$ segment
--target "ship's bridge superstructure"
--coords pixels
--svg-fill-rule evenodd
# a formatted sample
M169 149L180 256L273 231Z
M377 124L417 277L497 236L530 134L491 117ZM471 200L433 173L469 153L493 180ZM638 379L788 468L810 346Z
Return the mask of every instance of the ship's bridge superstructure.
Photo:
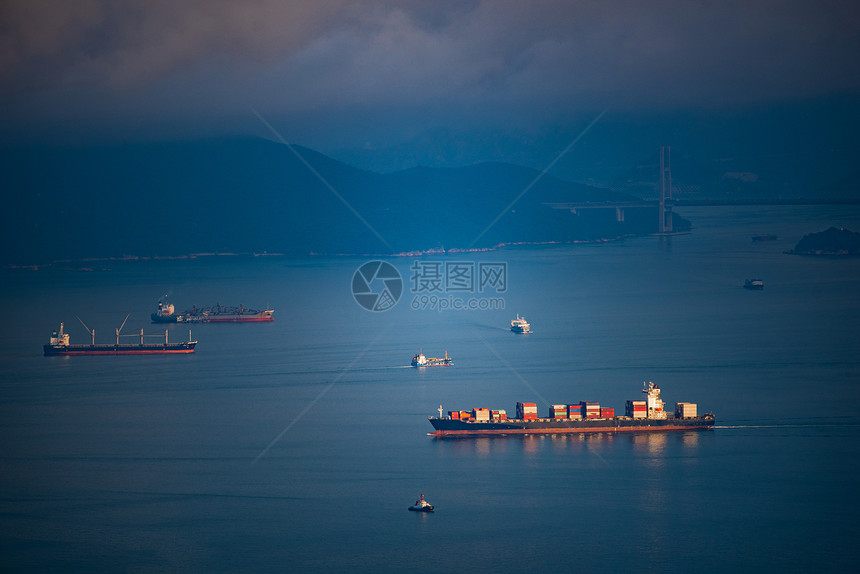
M159 317L169 317L174 314L175 308L173 304L169 303L166 298L162 301L158 301L158 309L156 313Z
M69 334L64 332L64 325L61 321L59 331L53 331L50 340L50 345L59 346L69 346Z
M651 381L644 383L643 393L646 397L647 409L647 418L652 419L666 419L667 417L664 408L664 402L660 397L660 388Z

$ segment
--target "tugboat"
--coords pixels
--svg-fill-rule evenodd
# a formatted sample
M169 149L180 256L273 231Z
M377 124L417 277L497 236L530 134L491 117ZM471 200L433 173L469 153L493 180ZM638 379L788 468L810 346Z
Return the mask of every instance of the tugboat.
M744 286L745 289L756 290L763 290L764 285L762 279L746 279Z
M438 366L449 366L453 364L453 360L449 358L446 350L443 358L430 357L426 357L420 350L419 353L412 358L411 365L415 367Z
M520 317L517 313L517 317L515 320L511 320L511 331L515 333L526 334L530 332L530 325L524 317Z
M433 512L435 507L425 500L422 493L419 498L414 505L409 507L408 510L412 511L423 512Z

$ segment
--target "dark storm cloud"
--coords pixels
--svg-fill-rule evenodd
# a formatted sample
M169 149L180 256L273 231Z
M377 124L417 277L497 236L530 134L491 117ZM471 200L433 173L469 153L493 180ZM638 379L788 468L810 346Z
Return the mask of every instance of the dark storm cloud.
M729 105L859 91L860 22L851 2L764 1L688 2L586 1L363 2L193 1L118 2L83 0L79 1L10 1L0 7L0 76L5 123L66 121L119 122L134 115L156 125L161 117L178 128L204 122L213 131L234 129L221 123L238 116L247 117L251 105L292 125L335 117L353 117L369 125L399 124L404 129L421 130L423 124L443 125L463 122L548 121L587 106L704 106Z
M239 2L216 0L181 2L158 0L145 2L86 0L72 2L45 0L12 1L3 4L1 25L2 35L2 79L6 86L16 81L42 88L83 84L98 88L139 88L182 72L213 58L228 66L241 67L269 62L301 48L334 21L344 2L333 0L321 3L263 1Z

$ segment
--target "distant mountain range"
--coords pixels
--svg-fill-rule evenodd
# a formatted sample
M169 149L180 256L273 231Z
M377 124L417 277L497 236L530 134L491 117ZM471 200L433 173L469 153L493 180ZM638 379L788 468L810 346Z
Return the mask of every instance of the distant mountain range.
M504 163L486 163L460 168L415 168L389 174L362 171L302 146L290 147L263 139L221 139L201 141L115 145L96 147L17 148L4 150L2 161L7 200L2 217L3 264L37 264L59 259L134 256L174 256L202 252L272 252L292 254L390 254L437 249L491 248L500 244L608 239L656 231L657 214L654 208L628 210L622 222L616 221L614 210L587 210L577 214L548 207L545 203L620 200L633 199L629 194L563 181L530 168Z

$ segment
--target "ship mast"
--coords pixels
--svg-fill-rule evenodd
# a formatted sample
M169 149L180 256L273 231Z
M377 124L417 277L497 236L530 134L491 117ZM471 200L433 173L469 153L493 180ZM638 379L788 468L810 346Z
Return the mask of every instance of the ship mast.
M126 318L124 320L121 325L117 330L116 328L116 344L119 345L120 343L119 339L121 331L130 315L131 314L127 314Z
M92 330L88 328L84 322L76 315L76 317L79 321L84 327L87 331L87 332L91 334L92 338L92 346L95 346L95 331L93 328Z

